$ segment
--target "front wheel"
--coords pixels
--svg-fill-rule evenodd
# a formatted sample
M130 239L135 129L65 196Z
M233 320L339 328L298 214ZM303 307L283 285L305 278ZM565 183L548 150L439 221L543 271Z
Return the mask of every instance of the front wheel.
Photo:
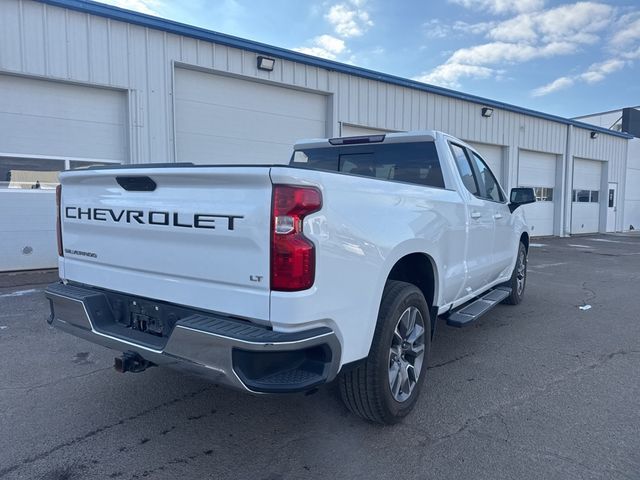
M511 278L506 285L511 287L511 294L502 302L511 305L515 305L519 304L524 296L525 286L526 288L527 266L527 250L522 241L519 245L517 260Z
M431 337L431 322L427 303L421 291L412 284L396 281L388 281L383 294L375 332L369 356L360 364L342 373L339 378L341 397L348 408L358 416L371 421L384 424L392 424L397 422L411 411L416 402L425 377Z

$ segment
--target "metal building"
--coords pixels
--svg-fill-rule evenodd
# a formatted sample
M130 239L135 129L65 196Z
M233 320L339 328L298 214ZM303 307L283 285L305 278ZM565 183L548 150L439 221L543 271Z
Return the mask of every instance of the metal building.
M444 130L475 145L507 189L516 186L535 186L539 202L526 208L535 235L561 235L623 229L622 208L607 222L607 204L600 193L615 182L623 199L628 134L322 59L96 3L74 0L1 0L0 9L0 271L54 267L56 263L53 188L58 170L96 164L188 161L198 163L287 163L294 140L302 138L359 134L368 132L431 129Z
M623 208L623 214L618 213L623 217L623 230L640 230L640 106L635 106L593 114L577 118L581 121L616 131L627 133L635 137L628 142L628 154L626 166L626 177L624 181L625 196L620 198L619 191L619 185L615 182L610 182L608 188L608 211L610 216L618 211L618 204Z

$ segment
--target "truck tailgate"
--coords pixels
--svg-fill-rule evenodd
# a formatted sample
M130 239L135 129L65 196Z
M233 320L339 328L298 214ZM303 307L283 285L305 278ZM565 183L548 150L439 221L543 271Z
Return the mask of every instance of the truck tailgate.
M269 322L269 277L271 184L268 167L156 167L149 168L115 169L76 171L61 174L62 193L61 211L64 258L61 262L61 276L67 280L222 313L227 313Z

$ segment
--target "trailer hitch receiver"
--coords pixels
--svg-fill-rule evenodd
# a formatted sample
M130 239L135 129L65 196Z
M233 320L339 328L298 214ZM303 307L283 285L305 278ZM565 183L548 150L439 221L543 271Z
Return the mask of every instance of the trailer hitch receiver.
M135 352L131 351L126 351L121 356L114 359L114 366L115 370L121 373L129 372L138 373L143 371L150 367L156 365L144 359L142 356Z

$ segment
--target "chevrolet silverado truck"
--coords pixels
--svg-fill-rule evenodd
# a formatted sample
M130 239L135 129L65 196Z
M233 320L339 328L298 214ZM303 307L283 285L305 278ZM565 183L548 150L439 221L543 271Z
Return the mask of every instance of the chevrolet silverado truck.
M59 269L61 281L45 289L51 308L50 325L121 353L115 360L116 370L138 372L155 365L181 368L222 384L253 393L305 392L337 378L344 404L357 415L378 423L394 423L407 414L415 404L427 373L427 360L438 316L454 327L468 324L500 302L518 305L525 291L529 234L520 205L535 201L532 189L513 189L509 200L480 155L466 143L441 132L427 131L298 141L288 165L232 165L155 164L99 167L62 172L57 192Z

